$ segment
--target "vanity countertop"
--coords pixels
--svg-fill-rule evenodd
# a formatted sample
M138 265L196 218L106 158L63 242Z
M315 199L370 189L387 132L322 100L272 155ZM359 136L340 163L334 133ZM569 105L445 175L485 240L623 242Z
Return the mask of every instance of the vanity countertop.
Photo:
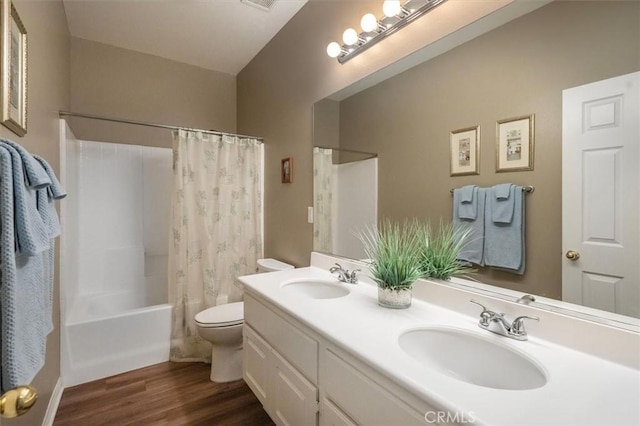
M339 281L326 270L312 266L284 271L240 277L246 291L259 296L280 308L320 335L375 369L429 404L452 413L466 413L474 418L476 424L505 425L529 424L578 425L640 424L640 371L635 369L543 340L530 333L528 341L515 341L478 328L478 318L461 314L434 304L414 299L410 308L401 310L383 308L377 305L377 287L364 282L356 285L338 283L351 291L347 296L330 299L310 299L282 289L283 282L308 278ZM470 331L522 353L537 361L547 375L547 384L532 390L502 390L474 385L455 379L418 362L401 350L397 339L404 331L428 326L447 326Z

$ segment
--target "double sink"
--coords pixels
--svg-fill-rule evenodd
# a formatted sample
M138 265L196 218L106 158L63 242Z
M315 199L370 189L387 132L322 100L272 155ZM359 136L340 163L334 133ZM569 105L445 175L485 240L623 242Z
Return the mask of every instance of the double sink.
M547 382L547 376L539 363L527 355L504 344L493 336L491 339L482 332L474 332L459 328L443 326L430 326L401 331L398 335L397 342L402 350L420 365L461 381L474 385L503 390L529 390L543 387ZM307 278L286 281L281 284L282 290L289 294L309 299L334 299L344 297L350 294L349 288L337 280Z

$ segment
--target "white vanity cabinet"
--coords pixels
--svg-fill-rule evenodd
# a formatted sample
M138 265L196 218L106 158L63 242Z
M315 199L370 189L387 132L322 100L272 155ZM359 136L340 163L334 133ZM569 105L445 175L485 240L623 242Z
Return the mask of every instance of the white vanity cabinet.
M372 369L359 361L270 303L245 292L244 361L244 379L255 394L276 424L298 426L314 425L333 426L344 425L424 425L426 412L433 409Z
M278 425L316 425L318 409L317 364L318 343L313 339L290 324L283 318L252 297L248 296L245 299L245 323L243 331L244 346L243 357L243 376L245 381L260 401L267 412Z

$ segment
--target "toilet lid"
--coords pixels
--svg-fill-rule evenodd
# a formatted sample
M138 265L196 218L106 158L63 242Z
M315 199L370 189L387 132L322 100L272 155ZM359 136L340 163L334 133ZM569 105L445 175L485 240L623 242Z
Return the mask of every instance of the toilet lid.
M244 306L243 302L235 302L209 308L196 314L195 321L200 325L206 327L221 327L242 324L244 317Z
M258 259L257 262L258 265L268 271L277 271L290 269L294 269L294 266L271 258L264 259Z

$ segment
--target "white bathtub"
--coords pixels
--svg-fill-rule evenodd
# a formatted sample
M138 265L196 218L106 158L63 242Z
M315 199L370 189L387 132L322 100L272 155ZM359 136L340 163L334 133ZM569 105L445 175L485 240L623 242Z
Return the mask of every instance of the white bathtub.
M168 360L172 312L168 300L167 271L171 197L172 173L172 149L76 140L65 121L61 120L60 166L62 183L69 195L60 203L62 232L60 240L61 364L64 386L71 386Z
M144 307L149 302L144 295L119 292L85 296L76 299L62 329L62 374L65 387L72 386L169 360L169 353L172 307L168 303Z

